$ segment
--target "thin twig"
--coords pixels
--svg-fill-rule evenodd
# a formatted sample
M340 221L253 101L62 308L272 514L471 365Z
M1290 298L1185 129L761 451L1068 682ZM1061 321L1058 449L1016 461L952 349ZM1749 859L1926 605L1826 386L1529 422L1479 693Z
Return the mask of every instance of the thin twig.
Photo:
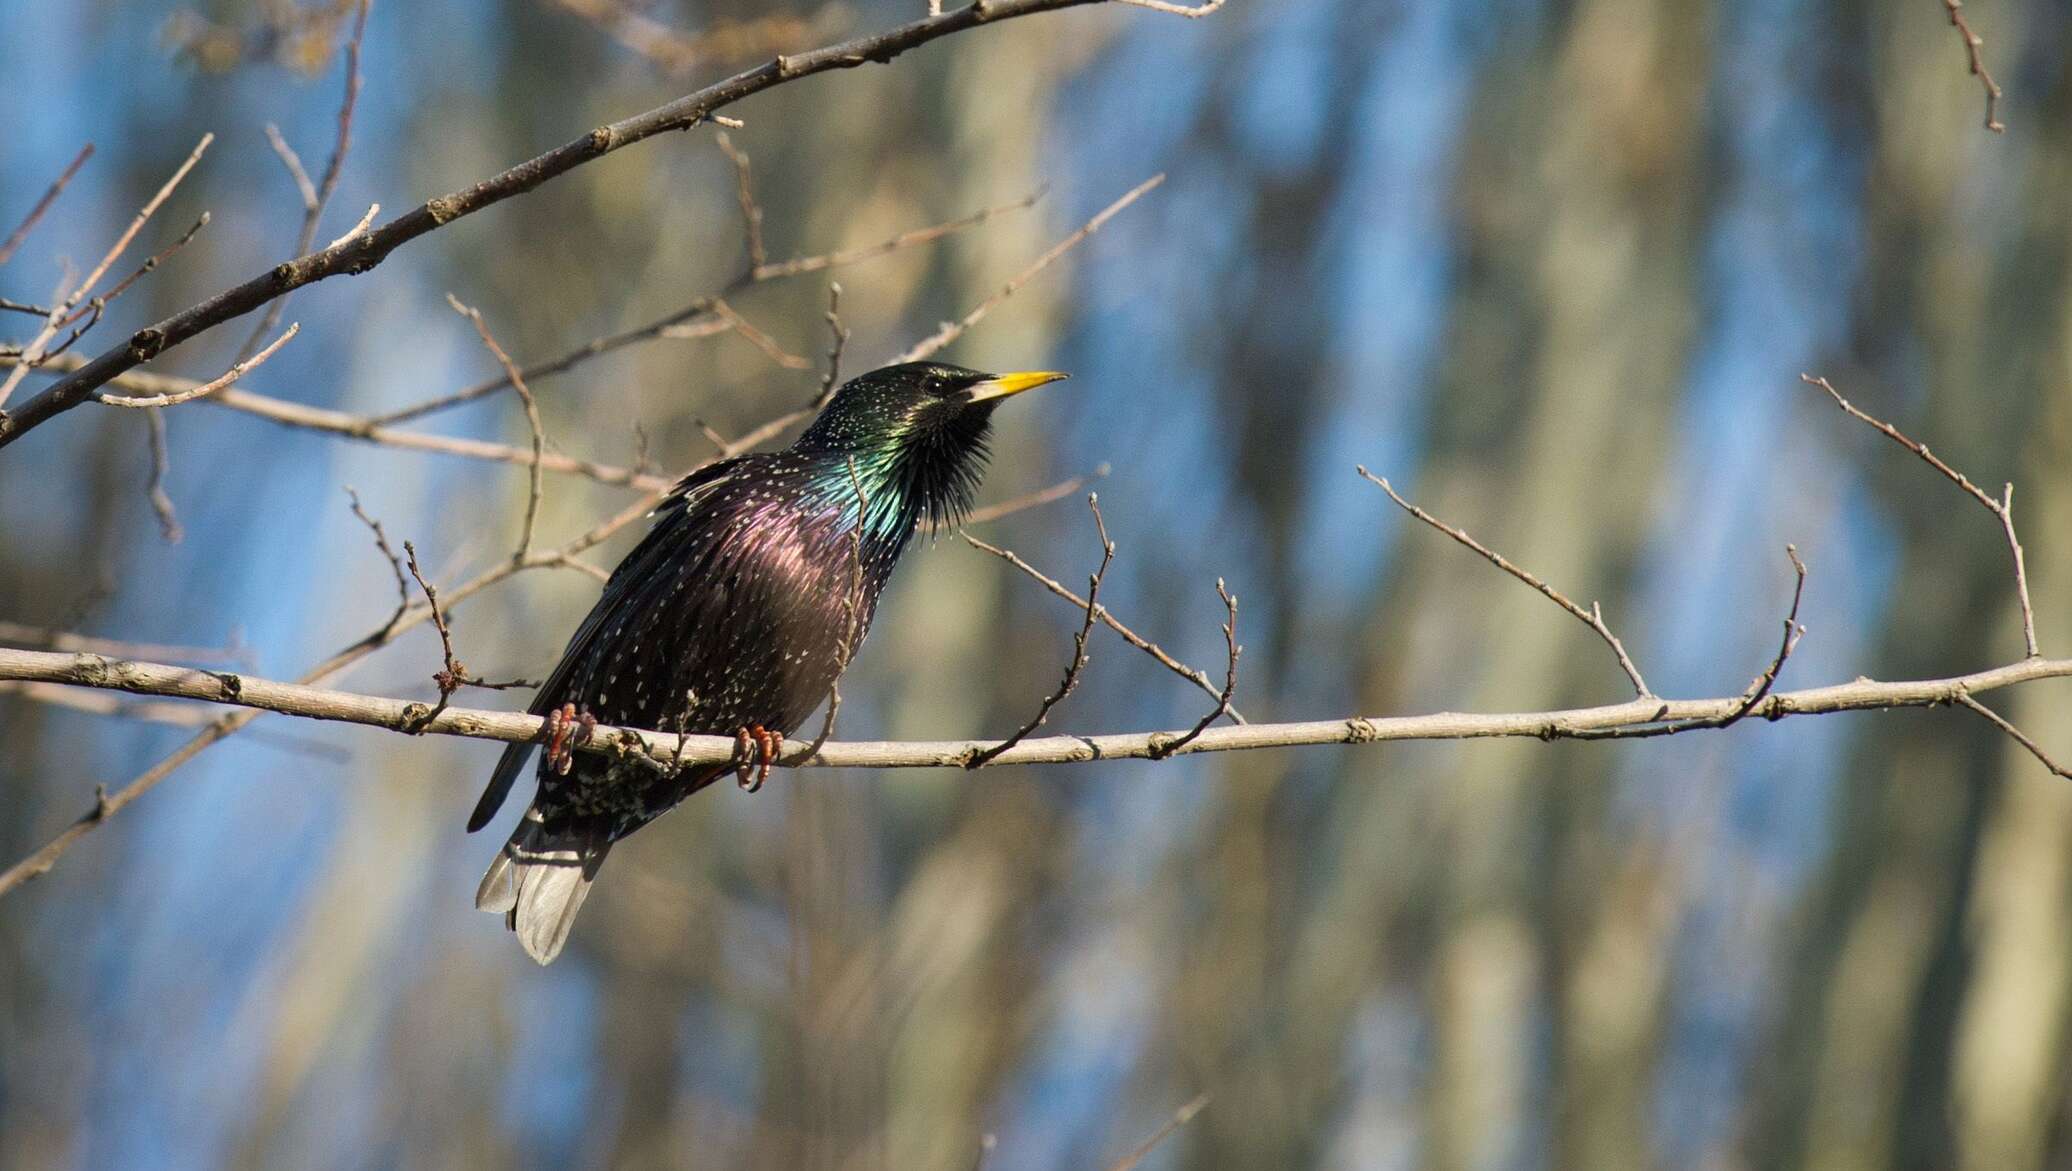
M381 209L380 203L373 203L356 223L345 233L328 244L327 249L342 247L367 230Z
M431 677L440 694L437 703L429 711L407 712L397 729L420 736L426 727L448 708L452 695L465 685L491 690L539 686L537 681L518 679L505 682L489 682L473 675L456 656L449 624L440 606L436 589L420 570L413 543L404 541L406 568L424 595L430 616L441 644L443 664Z
M506 379L521 401L530 433L532 448L532 459L529 466L529 491L520 540L513 558L514 562L523 562L529 555L534 537L536 522L543 495L543 466L545 435L536 401L520 370L493 335L480 311L463 303L449 291L447 299L454 310L472 323L482 342L505 372Z
M824 409L833 398L839 386L842 358L851 334L843 325L839 313L840 298L843 290L839 282L830 282L828 308L825 315L832 339L827 358L827 366L820 389L811 406L816 411Z
M957 321L943 323L937 332L919 342L894 361L899 362L919 361L931 356L945 348L1053 263L1146 193L1160 185L1166 177L1162 171L1141 183L1105 208L1042 255L1038 259Z
M1997 109L2002 96L2002 90L1985 66L1981 51L1983 39L1971 29L1962 11L1964 6L1962 0L1943 0L1950 24L1959 31L1967 53L1970 73L1981 80L1986 98L1984 127L1995 133L2004 133L2006 127L1997 118ZM1141 0L1125 0L1125 2L1141 2Z
M1808 569L1791 544L1784 549L1795 573L1795 584L1788 612L1783 622L1783 633L1778 652L1744 691L1736 707L1723 714L1684 720L1670 720L1639 727L1622 727L1576 733L1575 739L1637 739L1672 735L1700 729L1724 730L1743 720L1770 696L1783 668L1806 631L1798 620ZM1786 714L1773 708L1765 717L1774 720Z
M24 643L28 649L85 652L119 658L160 659L201 664L211 663L253 667L252 651L235 631L224 647L210 647L125 640L79 634L71 631L0 620L0 642Z
M299 155L285 139L276 124L270 122L263 128L270 145L285 167L297 189L305 213L319 208L318 196L314 183L304 167Z
M1917 456L1969 495L1997 518L2009 549L2022 621L2026 656L2032 658L2039 657L2040 653L2027 577L2024 550L2017 536L2012 513L2013 483L2005 483L2001 497L1997 499L1986 493L1966 477L1930 451L1926 445L1912 439L1892 425L1862 411L1841 395L1827 378L1801 373L1802 381L1825 392L1842 411L1876 430Z
M1541 579L1479 542L1463 530L1446 523L1401 496L1385 478L1375 476L1362 465L1355 469L1361 477L1378 486L1400 507L1418 520L1481 556L1495 566L1543 595L1590 628L1609 646L1636 693L1636 698L1647 699L1653 695L1622 643L1602 618L1601 607L1594 602L1589 610L1585 610Z
M933 241L982 224L999 215L1032 206L1042 193L1037 192L1011 203L987 208L962 218L912 230L868 246L803 257L764 266L745 279L730 284L719 296L732 293L751 284L849 266ZM566 371L590 359L633 344L665 336L692 336L683 328L703 317L712 325L707 334L732 328L713 313L714 296L700 297L683 308L640 327L594 338L554 359L528 366L521 371L532 381ZM506 388L507 379L495 379L470 386L451 394L369 418L364 422L375 427L392 425L469 402Z
M153 409L145 412L150 466L147 484L147 496L160 526L162 539L169 543L180 543L184 534L173 502L164 485L169 472L169 455L166 437L166 426L161 411Z
M182 391L146 397L134 397L96 393L97 400L107 405L131 408L160 408L178 405L215 394L234 384L247 373L263 364L288 341L299 333L299 323L291 323L289 327L269 345L254 355L238 362L218 378Z
M455 657L449 626L439 606L436 589L420 571L412 541L405 540L404 545L408 571L424 594L431 618L442 647L443 667L431 676L439 692L438 704L413 719L406 719L400 726L404 730L418 735L447 708L451 698L466 677L466 669Z
M1227 619L1222 628L1227 645L1227 668L1224 686L1217 698L1217 704L1188 732L1177 740L1163 746L1151 759L1162 760L1183 749L1198 737L1217 720L1231 711L1231 703L1237 682L1239 661L1243 649L1236 640L1235 631L1238 609L1237 597L1226 590L1224 579L1218 578L1216 585L1217 593L1226 606Z
M1161 1128L1132 1151L1111 1165L1107 1171L1132 1171L1156 1148L1172 1134L1185 1125L1209 1103L1210 1095L1204 1092L1177 1109ZM1223 0L1210 0L1214 4L1220 5Z
M1212 699L1221 699L1220 693L1205 671L1188 666L1117 619L1109 607L1098 607L1100 621L1131 645L1149 655L1167 669L1200 689ZM1084 609L1087 603L1078 594L1038 569L1014 552L988 543L961 529L958 535L974 548L999 558L1030 577L1049 591L1078 609ZM1008 503L1019 508L1047 502L1083 488L1086 477L1041 491ZM1227 713L1234 723L1242 724L1247 721L1233 705ZM975 512L966 522L974 523L978 518Z
M782 368L797 370L809 369L812 364L809 359L785 351L774 339L750 323L723 299L713 298L710 308L736 333L760 350ZM671 331L664 330L664 336L680 336Z
M1073 652L1058 688L1044 698L1032 718L1005 740L987 749L973 752L963 764L968 769L977 769L990 763L1014 747L1046 722L1050 712L1074 690L1089 660L1088 638L1100 612L1098 601L1099 590L1116 551L1115 543L1110 540L1098 504L1097 494L1089 493L1087 500L1095 521L1102 548L1101 560L1096 570L1090 575L1083 622L1074 637Z
M918 46L977 27L1100 2L1096 0L989 0L851 40L776 59L637 115L593 129L568 143L467 187L427 201L357 237L346 246L269 265L263 272L130 336L77 371L52 384L0 422L0 448L76 406L112 378L230 320L246 314L290 290L346 274L368 272L407 243L527 191L583 165L657 135L691 128L713 120L724 106L802 78L871 62L888 62Z
M303 197L304 215L294 252L298 256L308 253L315 239L322 215L336 191L350 147L354 114L363 83L361 63L363 41L372 0L359 0L352 33L346 45L344 92L337 117L337 130L334 146L323 175L313 191L309 188L307 174L301 171L300 160L275 131L276 151L287 162ZM241 357L250 354L279 323L293 290L292 286L273 299L238 352ZM334 250L344 239L330 245Z
M388 540L387 535L381 522L366 512L355 489L348 484L344 490L348 496L351 512L370 529L377 549L387 561L392 571L398 594L397 607L383 629L394 628L411 606L411 593L402 558L397 555Z
M211 214L204 210L189 229L164 249L150 257L106 293L94 297L83 307L77 310L60 322L60 327L71 326L88 317L97 319L107 306L116 300L135 283L189 243L196 234L210 223Z
M2072 773L2053 759L2036 741L2007 719L1975 699L1967 692L1960 690L1953 696L1952 701L1971 710L1987 720L2023 747L2054 775L2063 778L2072 778Z
M715 134L716 143L733 164L736 180L736 197L744 222L749 271L753 272L765 266L768 260L763 233L764 213L753 195L750 158L745 151L735 146L725 129Z
M1155 11L1193 19L1204 17L1218 10L1225 4L1227 0L1204 0L1192 6L1169 2L1169 0L1119 0L1119 2Z
M29 369L39 364L49 354L48 345L62 326L63 321L87 296L128 248L138 233L190 172L213 141L213 133L205 133L196 146L161 187L148 199L100 261L69 294L57 299L43 328L22 352L22 362L14 367L4 381L0 381L0 404L4 404ZM0 435L19 423L21 415L8 419L0 418Z
M28 214L0 245L0 265L6 264L13 256L27 236L60 196L65 188L95 151L94 144L87 142L59 176L47 189Z

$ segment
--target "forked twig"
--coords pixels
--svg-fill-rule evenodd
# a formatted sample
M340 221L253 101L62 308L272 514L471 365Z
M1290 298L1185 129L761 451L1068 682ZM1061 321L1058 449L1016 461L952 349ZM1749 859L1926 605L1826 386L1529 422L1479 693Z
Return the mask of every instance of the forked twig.
M1087 500L1095 521L1102 548L1102 555L1098 568L1090 576L1083 621L1074 638L1073 653L1058 688L1043 700L1032 718L1005 740L989 748L972 752L963 763L967 769L979 769L1015 746L1045 723L1051 711L1075 689L1089 660L1088 638L1100 612L1098 601L1099 590L1117 548L1109 537L1098 504L1097 494L1089 493Z
M1576 732L1571 738L1591 740L1638 739L1678 734L1701 729L1723 730L1732 726L1756 711L1771 694L1785 665L1806 631L1798 618L1808 571L1793 545L1786 544L1785 551L1795 573L1795 584L1788 612L1783 622L1783 635L1777 653L1744 691L1735 706L1720 715L1632 726ZM1773 721L1786 713L1774 706L1764 715ZM1669 707L1665 702L1661 713L1665 715Z
M446 710L454 693L465 685L491 690L539 686L537 681L517 679L506 682L489 682L473 675L456 657L449 625L439 603L436 589L421 572L412 542L405 540L404 545L408 572L424 594L432 622L441 642L443 667L431 676L440 693L437 703L428 708L421 704L409 705L397 729L420 736L438 716Z
M349 485L344 489L349 498L351 512L371 530L377 549L388 562L393 573L398 593L398 605L383 629L393 629L411 606L411 594L402 559L398 556L390 545L382 523L364 510L355 489Z
M57 298L43 328L22 352L22 362L14 367L0 384L0 405L5 402L29 370L50 355L49 344L65 321L126 251L135 237L191 171L214 140L213 133L205 133L195 147L160 188L146 202L98 263L67 295ZM71 340L75 341L92 324L90 320Z
M337 118L337 134L322 179L313 186L298 157L271 124L268 128L270 140L296 184L303 203L304 217L296 239L295 256L310 252L324 211L337 189L350 146L354 115L363 83L361 60L368 15L373 0L359 0L353 30L345 48L345 87ZM282 319L292 288L272 300L239 350L240 357L248 355ZM368 222L378 210L378 204L368 212Z
M1236 641L1235 630L1238 608L1237 597L1226 590L1224 580L1219 578L1216 583L1217 593L1226 606L1227 619L1222 628L1227 645L1227 668L1224 686L1217 698L1217 705L1184 735L1154 751L1151 758L1155 760L1166 759L1200 737L1202 733L1218 719L1230 712L1237 680L1239 659L1243 649Z
M2004 483L2002 496L1996 500L1922 444L1899 431L1896 427L1861 410L1841 395L1827 378L1801 373L1802 381L1825 392L1843 412L1871 427L1914 454L1969 495L1998 519L2010 552L2018 600L2022 618L2026 658L2037 658L2040 653L2027 577L2024 550L2017 536L2012 513L2013 483Z

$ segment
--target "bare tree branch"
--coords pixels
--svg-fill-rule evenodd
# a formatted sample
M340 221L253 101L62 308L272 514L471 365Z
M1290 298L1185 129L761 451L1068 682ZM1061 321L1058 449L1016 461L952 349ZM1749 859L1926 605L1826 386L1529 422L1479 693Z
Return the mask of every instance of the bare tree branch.
M1111 1165L1107 1171L1133 1171L1146 1157L1172 1134L1185 1125L1209 1103L1210 1095L1204 1092L1177 1109L1161 1128L1132 1151ZM1209 6L1220 6L1223 0L1209 0Z
M0 384L0 404L4 404L26 373L49 355L49 344L66 319L124 253L137 234L181 183L213 141L213 133L205 133L196 146L168 179L146 202L96 266L67 295L57 298L43 328L22 352L22 360ZM35 409L36 400L31 400L19 416L0 415L0 446L4 446L11 429Z
M21 222L0 245L0 265L6 264L13 256L27 236L54 203L96 149L90 141L84 146L50 186Z
M1117 214L1165 180L1163 172L1153 176L1129 191L1098 213L1073 233L1057 243L990 297L983 301L957 321L943 323L937 332L917 343L897 358L894 362L909 362L923 360L941 351L1075 246L1096 232Z
M162 539L169 543L178 543L183 537L184 531L178 519L175 506L165 487L170 461L165 424L161 410L150 410L145 413L148 451L150 463L147 485L147 498L159 523Z
M250 670L253 663L252 652L235 632L224 646L199 646L108 638L8 621L0 621L0 641L22 644L27 648L91 653L120 658L162 659L200 664L212 663L242 666Z
M1971 29L1963 13L1963 0L1943 0L1950 24L1958 30L1965 46L1970 73L1980 79L1985 92L1986 102L1984 124L1988 131L2004 134L2006 127L1997 117L1997 109L2002 96L2002 90L1985 66L1981 51L1984 40ZM1132 4L1141 0L1123 0Z
M1912 439L1893 426L1864 412L1845 399L1826 378L1802 373L1802 381L1825 392L1842 411L1876 430L1921 459L1969 495L1998 519L2010 552L2016 592L2021 613L2026 655L2034 659L2040 653L2027 577L2024 551L2017 535L2012 514L2013 483L2004 484L2002 496L1997 499L1985 492L1931 451L1926 445Z
M1237 597L1226 590L1224 579L1219 578L1216 583L1217 593L1226 606L1227 619L1222 628L1227 645L1227 668L1224 686L1217 698L1217 704L1188 732L1178 740L1161 746L1155 752L1152 758L1162 760L1183 749L1216 721L1231 711L1231 702L1236 687L1239 661L1243 649L1236 640L1235 627L1238 609Z
M387 561L392 571L398 594L397 607L383 629L393 628L409 609L412 601L409 583L406 577L402 558L397 555L389 542L383 524L364 510L356 490L348 484L344 489L348 497L352 513L370 529L377 549Z
M1194 5L1173 3L1168 0L1119 0L1123 3L1159 12L1195 19L1209 15L1222 7L1227 0L1202 0Z
M725 130L716 132L715 141L733 165L735 171L737 201L743 218L749 268L751 272L762 269L767 263L768 257L763 235L763 211L753 195L750 160L746 152L735 146Z
M884 63L921 44L983 25L1095 3L1103 0L981 0L966 7L919 19L879 33L795 55L786 55L648 111L605 126L463 190L436 197L342 245L292 259L141 331L45 389L0 423L0 446L5 446L50 419L78 405L109 380L226 321L239 317L294 289L339 275L369 271L402 245L620 149L664 132L694 127L727 105L799 78L873 62Z
M1399 506L1415 518L1481 556L1495 566L1543 595L1589 627L1609 646L1639 698L1652 698L1652 693L1621 642L1604 621L1599 605L1595 601L1587 611L1536 576L1480 543L1463 530L1445 523L1401 496L1386 479L1373 475L1362 465L1355 468L1359 475L1378 486Z
M1967 691L1960 691L1953 698L1953 702L1972 710L2015 741L2026 750L2049 771L2055 776L2072 779L2072 771L2061 765L2032 738L2007 719L1975 699Z
M992 762L1013 748L1046 722L1051 711L1075 689L1089 661L1088 638L1100 612L1098 601L1099 590L1116 552L1116 546L1109 537L1098 504L1097 494L1090 493L1087 499L1101 543L1102 553L1097 569L1090 575L1083 622L1073 637L1073 651L1058 688L1043 699L1032 717L1006 739L989 748L973 752L963 764L968 769L976 769Z
M131 408L164 408L207 397L231 386L251 370L263 364L288 341L299 333L299 323L292 323L283 333L261 351L232 365L224 374L213 380L174 392L142 397L111 395L96 392L96 400L106 405Z
M1635 700L1594 707L1519 713L1437 713L1409 716L1353 716L1305 722L1231 725L1207 729L1174 756L1316 745L1499 738L1598 739L1602 732L1667 725L1680 731L1725 729L1742 718L1778 719L1886 709L1962 705L1959 699L2046 679L2072 678L2072 659L2026 659L1961 676L1888 682L1866 679L1793 691L1769 691L1751 706L1747 695L1703 699ZM240 674L99 656L0 648L0 680L22 680L204 701L244 708L226 719L246 719L265 711L413 733L429 704L356 694ZM947 741L831 742L810 755L804 742L785 746L778 763L788 767L965 768L972 757L997 745L992 739ZM1025 738L991 764L1083 763L1119 759L1146 759L1187 730ZM610 751L613 739L635 743L656 762L721 763L735 759L736 739L599 726L592 751ZM537 741L546 725L542 717L519 713L447 707L422 732L512 743ZM20 883L15 871L0 876L0 895Z
M334 145L321 181L312 188L297 156L287 145L273 126L268 126L270 140L289 168L303 198L304 215L294 250L296 255L306 254L314 244L321 217L336 191L351 143L351 132L357 103L363 85L362 48L372 0L358 0L353 29L345 48L345 80ZM279 323L293 290L287 290L273 300L238 351L240 359L251 354ZM330 245L334 248L350 239L353 232Z
M531 459L529 463L529 490L519 544L513 556L514 561L523 562L531 551L537 518L543 495L543 462L545 443L544 431L536 401L520 370L492 334L479 311L463 303L450 293L446 297L453 309L471 322L482 342L505 372L506 379L521 401L531 437Z
M1196 686L1213 699L1221 700L1221 694L1205 672L1182 662L1117 619L1109 608L1104 605L1097 607L1099 620L1131 645L1144 652L1172 672ZM960 530L958 535L974 548L999 558L1039 583L1048 591L1080 609L1087 608L1086 600L1012 551L991 544ZM1086 477L1045 490L1037 496L1047 501L1077 490L1084 486ZM1247 721L1233 705L1224 710L1235 723L1242 724ZM988 510L979 510L966 519L969 524L993 518L979 515ZM1106 475L1105 464L1095 475Z
M87 324L62 346L52 352L53 356L65 348L97 320L104 310L139 280L153 271L162 263L187 245L211 221L211 214L204 210L189 229L164 249L148 258L137 268L115 285L108 293L95 296L83 307L76 310L59 323L60 328L74 325L86 318Z

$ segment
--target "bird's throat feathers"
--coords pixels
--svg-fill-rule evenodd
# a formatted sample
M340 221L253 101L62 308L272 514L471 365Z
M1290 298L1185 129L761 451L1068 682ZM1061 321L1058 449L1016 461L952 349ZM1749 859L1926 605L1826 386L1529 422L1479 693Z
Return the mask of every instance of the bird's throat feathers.
M945 419L921 419L868 444L832 446L812 453L817 467L815 496L849 523L859 524L866 538L875 542L901 542L923 520L938 531L956 526L971 509L988 454L989 412L968 411Z

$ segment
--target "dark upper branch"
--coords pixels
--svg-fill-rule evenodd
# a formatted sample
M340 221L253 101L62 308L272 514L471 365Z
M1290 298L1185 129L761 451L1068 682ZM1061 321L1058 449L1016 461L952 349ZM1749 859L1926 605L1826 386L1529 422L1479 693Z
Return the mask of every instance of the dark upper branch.
M580 165L665 131L688 129L729 104L798 78L873 62L886 63L915 46L983 24L1093 3L1103 0L978 0L965 8L913 21L880 33L796 55L783 56L644 113L607 125L463 190L436 197L379 226L321 250L298 257L138 332L23 404L18 411L0 421L0 448L83 401L109 380L211 328L245 314L294 289L335 276L365 272L379 264L398 247L462 217L529 190Z

